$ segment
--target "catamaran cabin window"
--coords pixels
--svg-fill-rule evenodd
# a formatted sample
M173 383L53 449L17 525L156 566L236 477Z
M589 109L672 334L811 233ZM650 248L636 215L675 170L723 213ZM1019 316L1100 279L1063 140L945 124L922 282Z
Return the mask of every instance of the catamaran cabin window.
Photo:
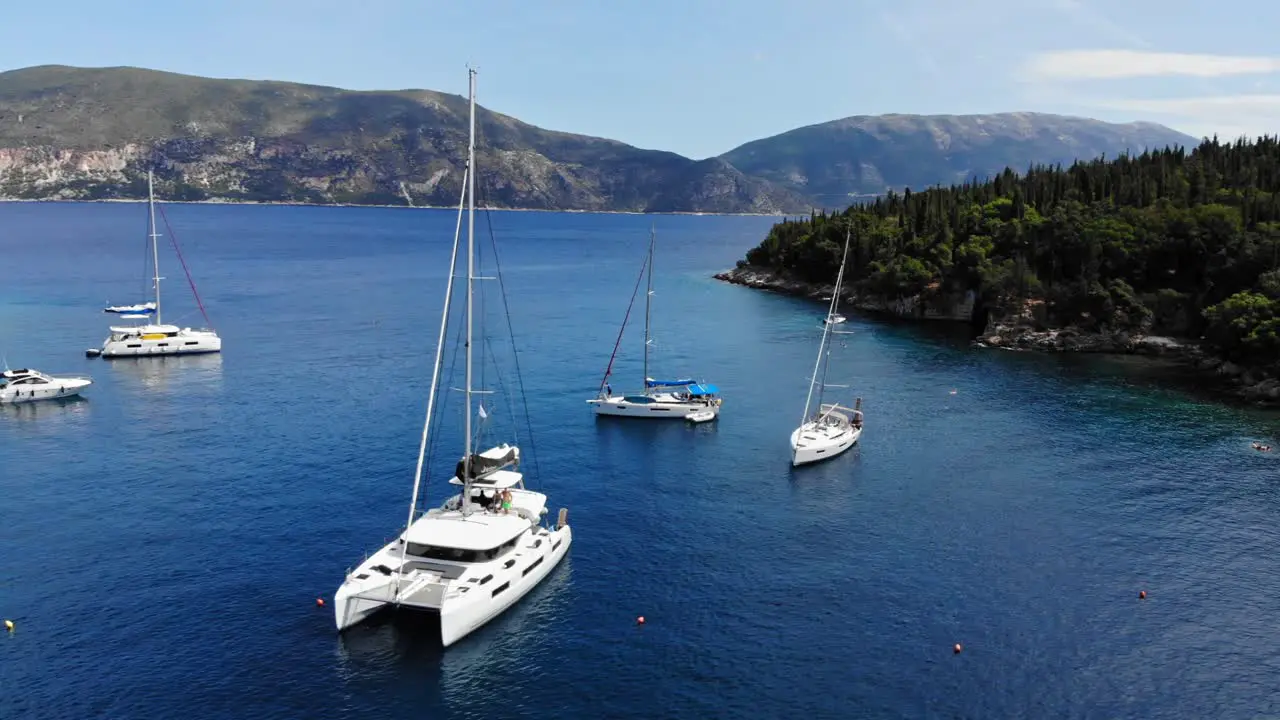
M470 563L487 561L505 554L516 546L518 538L514 538L499 547L481 551L467 550L429 545L409 542L406 550L408 554L423 558Z

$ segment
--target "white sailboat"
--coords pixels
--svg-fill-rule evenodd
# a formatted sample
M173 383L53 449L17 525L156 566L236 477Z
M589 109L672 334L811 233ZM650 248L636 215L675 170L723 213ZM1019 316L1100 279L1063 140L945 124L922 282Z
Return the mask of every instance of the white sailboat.
M597 416L616 416L655 419L688 419L695 422L705 422L717 418L722 403L717 386L699 382L693 379L656 380L648 376L649 366L653 259L655 234L652 229L647 255L621 329L596 397L586 401L593 406ZM645 319L643 374L644 382L643 391L631 394L614 395L609 379L612 373L612 368L641 280L647 278Z
M221 338L211 329L195 329L163 324L161 314L160 274L158 263L158 233L156 225L153 174L148 170L149 243L152 257L154 300L144 303L122 306L111 306L104 308L104 312L118 315L121 319L148 320L152 322L128 326L111 326L109 335L100 348L91 348L85 352L88 357L101 356L105 358L136 356L162 356L221 352ZM192 289L202 314L204 309L192 282Z
M801 424L790 436L793 467L836 457L856 444L862 432L863 418L861 398L857 399L853 408L823 402L824 391L827 387L826 378L830 355L830 335L850 333L832 329L846 319L837 312L851 235L851 230L847 235L840 266L827 315L823 324L823 332ZM816 387L818 412L809 415Z
M544 523L547 496L526 488L519 467L521 455L518 446L504 443L478 453L473 450L472 421L473 395L472 372L473 325L472 304L475 269L474 234L475 176L475 70L469 70L470 135L464 192L467 202L466 366L464 432L464 451L449 482L462 488L440 507L419 514L417 508L424 463L440 377L460 236L455 237L429 397L406 528L398 537L349 572L334 596L335 624L340 631L358 624L380 610L394 607L424 611L439 615L442 644L447 647L496 617L539 584L567 553L573 537L563 507L554 528ZM479 419L486 418L484 407L479 405Z
M92 380L86 377L54 376L32 369L10 369L6 368L0 375L0 404L13 404L55 399L77 396L85 388L92 384Z

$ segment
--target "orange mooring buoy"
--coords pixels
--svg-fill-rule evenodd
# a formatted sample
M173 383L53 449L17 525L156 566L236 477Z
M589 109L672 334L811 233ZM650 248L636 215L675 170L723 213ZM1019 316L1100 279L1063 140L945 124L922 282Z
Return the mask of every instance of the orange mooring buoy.
M319 607L324 607L325 603L324 599L322 598L316 598L316 606Z
M953 650L954 654L958 654L961 653L962 649L962 645L960 643L956 643L953 648Z
M1145 590L1141 590L1139 594L1139 599L1141 599L1145 600L1147 596Z
M635 622L639 625L643 625L646 621L644 616L638 616Z

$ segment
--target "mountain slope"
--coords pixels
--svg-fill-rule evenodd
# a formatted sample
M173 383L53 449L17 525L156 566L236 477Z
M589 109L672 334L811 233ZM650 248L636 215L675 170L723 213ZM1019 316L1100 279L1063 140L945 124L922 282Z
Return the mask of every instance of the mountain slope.
M360 92L283 82L210 79L134 68L86 69L44 65L0 74L0 197L45 198L141 197L146 166L155 165L162 195L169 198L315 202L400 203L402 182L419 204L452 205L459 199L467 138L467 100L459 96L422 90ZM802 212L810 206L799 196L760 180L725 183L723 163L698 162L673 153L638 149L616 141L545 130L478 107L480 186L487 204L520 208L649 211ZM699 186L697 199L671 192L673 186Z
M875 194L908 186L915 189L993 175L1008 166L1020 171L1035 163L1069 165L1073 160L1117 155L1127 149L1134 151L1171 145L1194 146L1199 140L1154 123L1113 124L1084 118L1035 113L1004 113L991 115L941 116L895 115L857 116L797 129L743 145L720 156L736 168L806 196L822 207L845 207L853 194Z
M156 169L159 194L166 199L402 204L406 189L417 204L453 206L459 199L467 137L467 101L464 97L425 90L355 91L285 82L212 79L134 68L80 68L45 66L0 73L0 198L144 198L146 168ZM807 213L812 206L843 207L851 194L880 193L891 187L924 188L1038 163L1070 162L1138 147L1194 143L1190 137L1149 122L1117 125L1080 118L1024 113L977 116L904 116L855 117L798 129L742 146L720 157L697 161L669 152L639 149L617 141L542 129L482 107L478 109L480 201L502 207L615 211Z

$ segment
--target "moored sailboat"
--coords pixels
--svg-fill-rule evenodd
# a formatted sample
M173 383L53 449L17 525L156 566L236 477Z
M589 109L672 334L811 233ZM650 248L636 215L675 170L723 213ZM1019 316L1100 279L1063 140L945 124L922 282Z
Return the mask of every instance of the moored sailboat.
M154 299L145 303L104 307L104 312L117 315L122 319L145 320L150 322L128 326L111 326L109 335L100 348L89 348L85 354L90 357L101 356L105 358L136 356L156 356L212 353L221 352L222 341L216 332L209 328L199 329L163 324L161 313L160 275L158 244L159 235L155 220L155 205L153 175L148 171L149 247L152 257ZM188 272L187 277L200 310L204 314L203 305ZM186 267L175 242L174 246L185 273Z
M717 386L697 381L691 378L657 380L648 376L651 339L651 300L653 293L652 277L655 234L652 229L648 251L621 329L596 397L586 400L592 406L597 416L615 416L654 419L690 419L700 423L717 418L723 402ZM634 393L614 394L610 379L614 362L641 282L647 280L643 364L643 389Z
M525 487L520 447L504 442L477 453L473 437L473 395L484 391L473 388L473 288L475 275L474 222L475 186L475 70L469 70L471 124L464 192L467 204L466 304L464 449L449 481L461 490L436 508L419 513L418 501L440 376L461 233L455 236L429 396L407 524L399 536L349 572L333 598L335 624L340 631L360 623L382 609L395 608L423 611L439 616L441 643L448 647L502 613L540 583L568 552L573 537L563 507L554 527L545 522L547 496ZM477 414L482 423L487 415L482 403Z
M851 234L851 230L847 235L834 289L823 327L823 332L809 389L801 425L792 432L790 439L793 467L832 458L846 451L858 442L862 433L863 417L860 398L856 400L854 407L850 408L839 404L823 402L827 373L830 357L830 335L847 333L833 329L846 319L837 312L841 293ZM818 412L809 415L816 388Z

